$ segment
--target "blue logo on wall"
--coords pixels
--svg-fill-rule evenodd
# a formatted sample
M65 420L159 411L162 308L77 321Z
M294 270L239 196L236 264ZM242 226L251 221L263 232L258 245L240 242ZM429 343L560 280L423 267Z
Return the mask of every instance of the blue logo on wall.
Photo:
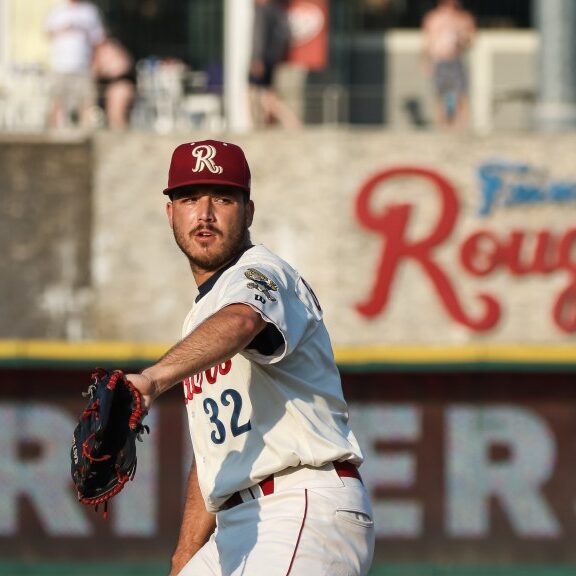
M569 203L576 203L576 181L554 181L550 179L546 170L526 164L520 164L500 162L494 162L481 165L478 170L482 199L482 203L477 215L488 216L497 208L550 203L564 204Z

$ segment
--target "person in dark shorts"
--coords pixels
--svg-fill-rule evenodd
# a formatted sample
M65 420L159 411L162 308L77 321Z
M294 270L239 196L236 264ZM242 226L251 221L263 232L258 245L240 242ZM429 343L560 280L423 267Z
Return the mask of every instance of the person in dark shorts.
M442 104L443 112L447 120L454 120L464 99L467 98L468 90L468 81L464 63L458 58L453 60L442 60L437 62L433 71L436 92Z
M475 35L476 28L473 16L467 11L463 9L459 0L439 0L437 7L427 13L423 21L422 28L424 39L424 54L427 70L433 78L437 101L437 113L438 123L443 126L462 126L466 122L468 114L468 87L467 74L463 59L465 53L472 43Z
M281 0L255 0L255 6L252 51L249 78L253 119L256 126L269 125L279 122L284 128L295 129L301 127L301 122L295 113L280 97L274 87L275 75L277 68L287 57L290 46L291 37L286 8L286 2Z
M132 56L118 39L108 36L98 47L95 53L93 64L93 73L97 81L99 104L105 112L107 125L112 130L123 130L129 127L129 119L136 92L136 73Z

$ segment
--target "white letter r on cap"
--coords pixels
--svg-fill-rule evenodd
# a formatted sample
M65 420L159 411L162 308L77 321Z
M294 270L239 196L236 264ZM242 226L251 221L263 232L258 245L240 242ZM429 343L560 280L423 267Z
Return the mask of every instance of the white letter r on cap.
M216 149L210 145L198 145L192 149L192 154L196 159L196 164L192 171L195 172L199 172L206 168L211 172L215 174L220 174L223 172L223 168L215 163L213 159L216 154Z

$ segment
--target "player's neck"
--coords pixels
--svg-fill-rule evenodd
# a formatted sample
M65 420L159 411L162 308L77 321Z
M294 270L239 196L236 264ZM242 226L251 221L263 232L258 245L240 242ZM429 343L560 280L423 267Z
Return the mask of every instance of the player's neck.
M206 271L198 268L191 264L191 268L195 283L197 287L200 286L210 278L216 271Z
M216 274L220 273L223 269L227 267L232 260L232 258L217 269L205 269L198 266L191 262L190 263L191 270L197 287L201 286Z
M197 287L201 286L216 274L220 273L235 263L241 256L244 252L254 245L248 240L247 243L242 246L232 257L216 269L204 269L193 262L189 261L192 273Z

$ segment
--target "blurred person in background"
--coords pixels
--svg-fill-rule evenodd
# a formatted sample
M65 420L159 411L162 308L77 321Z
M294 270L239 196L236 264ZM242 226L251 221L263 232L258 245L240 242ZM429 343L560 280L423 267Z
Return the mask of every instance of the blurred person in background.
M105 112L107 126L112 130L124 130L129 127L130 114L136 93L136 73L133 58L124 45L116 38L109 35L103 42L98 45L95 51L92 68L93 73L97 81L99 103Z
M301 122L295 113L280 97L274 87L275 74L279 65L286 60L290 46L291 37L287 13L287 0L255 0L253 35L249 80L251 91L252 113L255 125L271 125L278 121L284 128L295 129L301 128Z
M468 118L468 79L464 59L464 55L473 42L476 31L475 21L471 13L463 9L459 0L439 0L437 7L431 10L425 15L422 25L424 48L425 69L428 75L432 76L437 100L437 121L440 126L464 126Z
M51 40L53 76L50 96L51 100L49 109L48 124L50 128L60 128L66 126L72 118L77 119L82 127L86 128L91 126L91 117L96 97L95 83L92 74L92 65L95 49L103 41L105 36L103 24L96 6L90 2L81 0L67 0L54 7L48 15L45 24L45 30Z

